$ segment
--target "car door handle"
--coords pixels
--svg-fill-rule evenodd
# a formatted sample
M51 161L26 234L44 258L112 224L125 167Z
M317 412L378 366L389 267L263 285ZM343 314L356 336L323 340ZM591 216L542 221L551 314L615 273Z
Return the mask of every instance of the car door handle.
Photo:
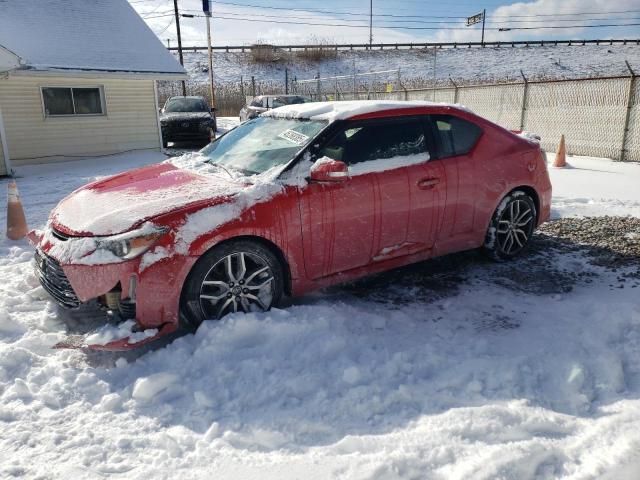
M420 179L417 183L418 188L420 189L424 189L424 190L433 188L440 183L440 179L431 177L430 178L426 178Z

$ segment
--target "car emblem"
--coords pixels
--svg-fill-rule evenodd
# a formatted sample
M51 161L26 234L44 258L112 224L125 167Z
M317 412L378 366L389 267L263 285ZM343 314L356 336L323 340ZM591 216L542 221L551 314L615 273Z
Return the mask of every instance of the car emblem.
M189 127L189 123L188 122L184 122L183 124L182 122L182 127Z

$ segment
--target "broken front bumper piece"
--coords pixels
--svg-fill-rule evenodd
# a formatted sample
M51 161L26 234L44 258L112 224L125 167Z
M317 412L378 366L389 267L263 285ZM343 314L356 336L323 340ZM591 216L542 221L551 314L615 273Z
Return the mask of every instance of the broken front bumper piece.
M58 349L83 349L109 351L124 351L134 349L150 343L177 330L176 325L168 323L159 329L152 329L155 333L151 335L148 334L149 330L139 331L134 327L133 332L129 335L104 343L91 343L91 338L100 334L100 329L96 329L95 331L80 335L70 335L64 340L54 345L53 348Z

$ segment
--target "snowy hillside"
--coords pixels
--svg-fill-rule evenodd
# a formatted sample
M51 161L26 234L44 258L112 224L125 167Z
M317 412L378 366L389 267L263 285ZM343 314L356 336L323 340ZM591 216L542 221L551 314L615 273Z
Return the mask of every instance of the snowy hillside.
M264 313L230 315L219 322L205 322L195 335L184 336L158 349L118 354L93 354L49 348L65 336L65 321L92 321L57 310L32 273L33 249L23 242L0 241L0 478L114 478L319 479L539 479L556 478L633 480L640 469L640 263L640 166L597 159L569 158L572 168L551 171L554 193L553 221L537 236L530 254L516 261L497 265L472 252L419 264L295 300L283 309ZM43 227L50 209L71 190L95 178L165 158L153 152L62 164L19 168L17 178L31 227ZM634 216L579 220L571 217L602 214Z
M628 75L625 59L640 72L640 45L620 45L602 46L588 45L584 46L555 46L511 48L467 48L438 50L436 60L436 76L442 82L447 82L449 77L463 82L473 82L493 80L520 79L520 69L530 78L574 78L596 76ZM339 51L336 58L316 63L299 61L294 53L283 52L284 59L276 63L252 63L250 53L214 52L214 71L217 82L239 82L241 75L246 82L253 75L257 81L268 81L284 83L285 68L289 69L290 78L306 79L315 77L319 70L322 76L353 74L354 66L357 72L377 71L400 68L404 79L420 78L433 79L433 51L411 50L377 50L371 51ZM205 70L208 64L206 52L187 52L184 57L186 67L192 79L203 82L209 81Z

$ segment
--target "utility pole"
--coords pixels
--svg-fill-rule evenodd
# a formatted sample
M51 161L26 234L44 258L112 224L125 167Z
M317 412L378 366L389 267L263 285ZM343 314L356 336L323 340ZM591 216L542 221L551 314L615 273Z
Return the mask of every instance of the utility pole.
M482 47L484 47L484 43L485 25L486 13L486 9L483 9L482 20L482 32L481 43Z
M174 10L175 18L177 33L178 49L179 57L180 64L184 66L181 37L180 24L179 17L180 17L179 13L177 0L173 0L174 6ZM186 85L184 80L182 80L182 92L183 96L186 96Z
M212 48L210 15L206 15L207 31L208 53L209 79L210 87L211 107L215 108L216 104L214 83L213 66Z
M373 19L373 0L370 0L370 26L369 24L370 29L370 33L369 40L370 50L372 49L373 35L372 31Z

